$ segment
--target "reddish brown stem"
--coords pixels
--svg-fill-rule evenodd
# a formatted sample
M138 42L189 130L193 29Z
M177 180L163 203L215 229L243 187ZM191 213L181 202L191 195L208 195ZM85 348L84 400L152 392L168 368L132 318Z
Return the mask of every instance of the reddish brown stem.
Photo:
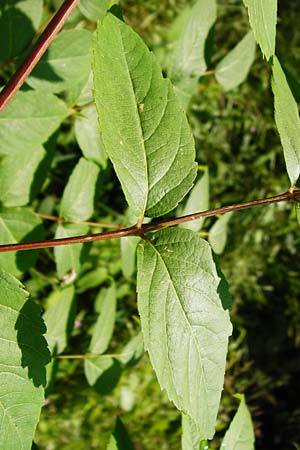
M0 112L4 109L14 95L22 85L31 72L47 49L66 21L71 13L78 4L80 0L65 0L59 10L55 14L37 41L32 48L30 52L23 62L16 71L0 94Z
M297 200L300 196L300 190L295 191L289 191L283 194L271 197L233 205L221 207L216 209L192 214L174 219L169 219L147 224L137 225L130 227L117 230L94 234L42 241L23 243L0 245L0 253L3 252L53 247L78 243L84 243L115 238L120 238L128 236L142 236L146 233L156 231L160 229L177 225L183 223L201 218L210 217L226 213L274 203L290 200Z

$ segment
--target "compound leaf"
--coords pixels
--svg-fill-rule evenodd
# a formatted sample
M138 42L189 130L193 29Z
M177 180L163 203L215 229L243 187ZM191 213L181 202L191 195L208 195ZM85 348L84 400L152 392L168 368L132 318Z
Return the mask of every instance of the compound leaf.
M273 70L272 87L274 95L275 119L277 127L280 137L283 149L287 170L290 181L293 186L296 183L300 173L300 122L298 108L297 104L289 87L286 77L276 56L273 57Z
M30 450L34 433L44 401L44 391L42 385L46 385L45 366L50 360L50 355L46 341L42 334L47 331L40 315L40 308L33 302L28 299L28 295L19 281L7 273L0 271L0 339L1 343L0 374L0 448L7 450Z
M248 9L249 21L254 33L255 38L259 45L263 54L268 61L275 53L275 41L276 33L277 11L277 0L243 0L245 5Z
M94 163L83 158L81 158L75 167L69 179L63 194L61 203L60 216L68 221L77 222L83 221L89 219L94 210L94 200L96 184L99 173L99 167Z
M120 180L128 203L134 214L138 216L146 215L150 217L159 216L173 209L190 189L196 174L194 142L186 118L168 80L163 79L157 60L134 31L120 20L110 14L99 23L94 48L94 72L95 98L104 145Z
M235 88L245 80L255 57L255 50L256 46L252 31L249 31L245 36L219 63L216 68L216 78L225 90L229 90Z
M236 394L235 396L240 400L240 404L238 409L223 440L220 450L254 450L254 439L255 441L253 426L250 414L245 401L244 395Z
M137 282L138 304L145 344L160 384L177 407L191 417L201 431L203 439L211 439L214 434L215 422L222 390L228 341L228 337L231 333L231 326L228 311L224 311L219 292L220 279L217 273L209 244L191 231L179 228L163 230L154 234L150 239L139 246L138 253L138 278Z

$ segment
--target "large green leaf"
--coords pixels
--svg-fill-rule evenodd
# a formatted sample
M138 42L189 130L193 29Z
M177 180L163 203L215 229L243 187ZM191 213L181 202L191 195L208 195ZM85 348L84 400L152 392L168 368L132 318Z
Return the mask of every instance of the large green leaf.
M120 418L119 417L116 419L116 423L115 428L110 438L110 440L107 447L107 450L134 450L135 448L132 443L126 429L123 424Z
M41 220L33 212L26 208L21 208L0 208L0 242L3 244L7 244L38 240L43 239L44 235ZM14 275L18 276L20 273L25 271L35 263L37 255L37 251L36 251L0 253L0 268L8 271Z
M138 251L138 278L137 282L138 304L145 344L160 384L167 392L169 397L178 408L190 416L199 428L204 439L213 437L216 417L223 385L228 338L231 333L231 327L228 312L223 309L220 293L220 279L217 273L209 244L191 231L179 228L162 230L150 237L148 241L140 245Z
M64 191L61 203L60 216L69 221L78 222L89 219L94 210L94 200L96 184L99 173L99 167L94 163L83 158L81 158L74 169L69 179L66 187Z
M277 0L243 0L245 5L248 9L249 18L250 24L253 30L255 38L259 45L264 56L268 59L275 54L275 41L276 33L277 11Z
M78 6L82 14L90 20L95 21L103 18L109 8L110 4L112 3L111 0L81 0Z
M82 110L81 115L75 117L75 135L82 152L86 159L91 160L99 164L103 167L106 167L107 156L102 139L100 134L100 130L98 120L97 113L95 105L90 105Z
M109 157L113 163L129 205L135 215L140 216L145 214L152 217L161 215L173 209L190 189L196 173L194 143L186 118L168 80L163 79L159 65L154 56L134 31L120 20L110 14L99 23L94 49L94 72L95 98L104 144Z
M182 216L190 214L207 210L209 207L209 173L207 168L201 178L197 181L189 194L187 201L184 208L179 208L179 213L178 215ZM196 232L202 228L205 218L201 218L196 220L185 223L181 225L182 228L186 228Z
M245 80L255 57L255 50L256 46L252 31L249 31L245 36L219 63L216 68L216 78L225 90L229 90L235 88Z
M47 329L47 333L45 336L52 353L58 354L64 351L67 344L67 340L74 317L74 285L52 292L48 297L46 303L46 311L43 316Z
M30 76L27 80L28 84L35 89L41 89L45 92L60 92L74 86L80 85L83 87L87 80L91 66L92 33L86 30L75 29L60 32L55 39Z
M186 107L189 101L191 96L195 91L199 77L206 71L205 50L205 44L209 31L216 19L216 0L197 0L190 12L190 17L181 36L178 40L175 45L172 61L168 74L176 88L176 92L180 99L183 106Z
M68 111L64 103L52 94L29 91L24 92L20 91L14 97L7 106L4 111L0 113L0 155L7 155L13 152L29 150L35 149L45 142L58 127L67 115Z
M30 450L34 433L44 401L44 391L42 386L46 381L45 365L50 361L50 354L43 334L47 330L40 316L40 308L33 302L28 299L28 294L23 288L20 282L7 273L0 271L0 339L1 343L0 370L0 448L4 450Z
M238 410L235 415L225 436L221 446L221 450L254 450L254 439L255 441L253 425L250 414L248 409L243 395L237 394L234 396L240 399L240 404Z
M200 443L202 439L202 433L199 429L195 423L190 417L185 414L182 414L182 450L199 450L200 446Z
M61 246L54 248L54 253L57 271L59 278L61 278L69 272L73 272L76 277L79 273L81 268L82 261L84 254L84 248L83 244L75 244L71 245ZM55 234L55 238L62 238L76 236L80 235L84 235L88 233L89 229L88 225L82 224L59 224Z
M291 91L284 73L278 60L275 56L273 59L273 70L272 87L274 95L275 119L282 145L287 169L291 184L295 185L300 173L300 123L298 107Z
M43 0L1 0L0 3L0 61L6 60L18 55L30 42L33 37L42 17Z

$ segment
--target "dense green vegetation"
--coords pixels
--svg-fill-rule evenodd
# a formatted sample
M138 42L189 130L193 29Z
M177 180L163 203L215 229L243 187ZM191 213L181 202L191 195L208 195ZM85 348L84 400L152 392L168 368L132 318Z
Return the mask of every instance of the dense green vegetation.
M29 262L20 255L16 260L7 253L0 257L1 267L19 278L34 301L43 307L45 323L51 331L47 340L52 352L60 355L48 366L46 398L34 440L39 449L105 449L115 424L116 416L120 416L130 435L136 450L181 449L181 415L161 390L152 367L139 339L140 321L137 309L134 246L126 238L121 243L118 239L52 250L42 250ZM234 335L230 338L224 389L217 422L217 433L208 448L218 449L239 403L233 394L244 393L254 424L257 449L300 449L300 408L299 403L300 347L300 261L297 254L300 242L299 226L293 204L285 202L232 214L223 235L226 245L216 248L217 258L227 279L232 300L231 317ZM274 120L274 102L270 80L272 69L263 58L258 48L246 81L227 91L214 74L218 64L249 30L248 15L242 1L218 2L217 21L210 31L205 48L207 68L196 84L186 110L195 140L199 176L209 173L209 203L203 209L262 198L286 191L289 187L280 140ZM84 87L89 72L89 54L81 54L81 64L88 69L83 75L75 64L71 74L51 74L48 89L40 67L21 90L38 89L59 94L68 106L53 105L62 124L47 141L45 153L36 154L36 172L28 193L18 175L12 184L11 171L17 160L6 158L0 170L0 195L3 206L15 208L26 205L39 214L58 217L77 224L64 224L45 219L41 231L41 218L28 214L29 232L18 235L19 242L27 235L27 240L68 236L105 231L105 226L95 224L132 225L135 219L128 210L124 195L111 163L102 152L92 148L91 135L103 151L103 144L94 127L88 128L87 119L97 122L92 105L91 91ZM168 72L175 41L184 25L185 11L193 2L186 0L124 1L119 3L125 20L142 38L158 58L164 73ZM297 14L298 1L279 2L276 44L276 53L289 76L290 85L297 102L300 98L299 63L300 33ZM112 337L103 350L95 349L91 336L101 309L106 302L109 306L108 315L116 317ZM1 55L1 85L7 82L33 36L22 36L25 40L16 53ZM88 360L83 357L89 352L102 353L107 352L107 368L100 381L92 382L87 375ZM89 45L90 36L84 30L95 31L96 20L89 20L78 7L65 26L65 30L76 30ZM81 205L77 182L70 184L69 178L83 154L89 161L81 160L82 179L86 182ZM69 305L66 330L59 330L57 323L64 312L51 307L61 300L63 294ZM218 218L208 218L198 234L214 242L211 230ZM56 1L44 1L43 19L61 3ZM128 359L125 346L131 339L135 339L135 352ZM171 217L184 213L185 204L167 214ZM29 170L28 161L19 160L18 171ZM5 219L9 213L1 208L1 220ZM49 53L44 62L45 67L52 60ZM123 359L111 359L115 355L123 355ZM2 230L1 239L4 244L6 235ZM68 52L74 38L70 36ZM44 142L37 139L37 148Z

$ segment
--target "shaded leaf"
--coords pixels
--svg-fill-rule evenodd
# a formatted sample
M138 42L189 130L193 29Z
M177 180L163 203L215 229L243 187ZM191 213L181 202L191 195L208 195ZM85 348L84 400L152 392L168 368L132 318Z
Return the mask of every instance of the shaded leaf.
M0 336L1 344L0 367L0 448L7 450L30 450L35 430L44 401L44 391L41 385L45 385L45 365L50 361L50 354L47 348L47 343L43 336L46 330L45 326L40 316L40 308L33 302L28 299L28 294L23 288L20 282L7 273L0 271Z
M201 431L203 439L212 438L222 389L228 341L228 337L231 333L231 326L228 311L224 311L218 289L220 282L208 243L191 231L178 228L163 230L154 234L148 241L140 245L138 251L138 278L137 282L138 304L145 344L160 384L177 407L193 419Z
M121 374L121 366L118 360L114 358L103 355L103 356L94 357L86 358L84 361L84 371L88 382L98 393L102 394L106 394L112 391L112 390L117 384L120 378Z
M3 244L7 244L40 240L44 239L44 234L41 220L30 210L26 208L0 208L0 242ZM37 257L37 253L36 249L31 251L23 252L12 252L0 254L0 268L8 271L16 276L25 271L33 265L34 265Z
M136 268L136 248L140 240L140 237L125 237L120 240L121 250L122 271L124 276L129 279L133 274Z
M87 248L84 244L75 244L63 246L59 246L54 248L54 253L57 272L60 279L69 272L73 272L76 277L79 274L84 254L84 248ZM84 235L88 233L89 229L88 225L82 224L59 224L55 234L55 238L74 237L72 236Z
M0 60L2 61L7 60L17 55L24 50L34 36L37 28L39 26L42 16L43 0L15 0L3 1L0 2Z
M208 238L209 242L212 247L213 251L217 254L221 254L225 247L227 239L228 223L232 215L232 211L228 213L224 214L220 217L217 220L211 228L209 232Z
M88 272L81 276L77 283L78 291L80 293L85 292L86 290L94 288L100 285L106 280L109 278L107 268L105 267L97 267L96 269Z
M273 68L272 87L274 95L275 119L282 145L287 169L291 184L295 185L300 173L300 124L298 108L278 59L274 56L273 61Z
M90 20L95 21L102 19L105 15L110 6L111 0L81 0L78 6L82 14Z
M300 225L300 204L298 201L295 206L296 212L296 216L298 221L299 227Z
M66 288L52 292L46 300L46 311L43 316L47 329L46 339L51 352L57 354L62 353L67 345L68 336L74 317L74 287L73 285Z
M115 428L110 438L110 440L107 447L107 450L135 450L135 449L130 439L129 435L120 418L119 417L116 419L116 423Z
M252 422L251 417L244 398L244 395L236 394L235 396L240 400L240 404L238 409L233 419L227 432L226 433L221 446L221 450L254 450L254 431Z
M171 66L168 72L168 75L176 88L176 93L185 109L193 93L195 92L199 77L203 75L207 68L205 58L205 43L210 29L213 25L216 19L216 0L197 0L191 10L189 19L181 36L178 40L175 45Z
M187 201L184 207L180 209L178 216L183 216L198 212L204 211L209 208L209 173L206 169L201 178L197 181L189 194ZM183 228L189 229L196 232L202 229L205 218L202 218L189 222L179 225Z
M160 67L154 56L134 31L120 20L110 14L99 23L94 49L94 72L95 98L104 145L120 180L128 203L134 214L138 216L146 215L153 217L161 215L173 209L190 189L197 170L193 162L195 155L193 139L185 116L175 96L170 82L162 77Z
M63 102L53 95L45 92L42 96L39 92L29 91L24 92L18 91L0 115L0 155L9 155L15 152L35 149L40 147L53 133L68 114L67 108Z
M76 222L87 220L93 214L94 208L94 200L96 184L99 173L99 167L91 161L87 161L85 158L81 158L75 167L69 179L64 191L62 198L60 212L60 216L66 220Z
M138 334L132 338L130 340L125 346L122 351L118 359L121 363L125 365L132 366L134 365L140 360L144 353L144 349L142 333Z
M217 65L215 75L217 80L225 90L229 90L235 88L240 84L245 81L255 56L255 50L256 46L252 31L249 31L244 37Z
M80 93L88 78L91 66L92 33L87 30L74 29L60 32L54 40L27 80L28 84L35 89L41 89L45 92L57 93L72 88L75 84L78 88Z
M86 159L91 160L99 164L105 168L106 166L107 157L103 142L100 133L100 131L96 109L94 105L89 106L84 108L80 116L75 116L75 135L80 148L81 148L82 152Z
M199 429L195 423L190 417L183 413L182 416L182 450L199 450L200 446L200 443L202 439L202 433Z
M112 336L115 322L117 300L116 297L116 291L115 284L112 284L106 291L101 304L100 313L96 322L93 328L91 341L89 347L89 352L92 353L99 354L104 353L107 349Z
M263 54L268 61L275 53L275 41L276 33L277 11L277 0L243 0L245 5L248 9L249 21L254 33L255 38L259 45Z

